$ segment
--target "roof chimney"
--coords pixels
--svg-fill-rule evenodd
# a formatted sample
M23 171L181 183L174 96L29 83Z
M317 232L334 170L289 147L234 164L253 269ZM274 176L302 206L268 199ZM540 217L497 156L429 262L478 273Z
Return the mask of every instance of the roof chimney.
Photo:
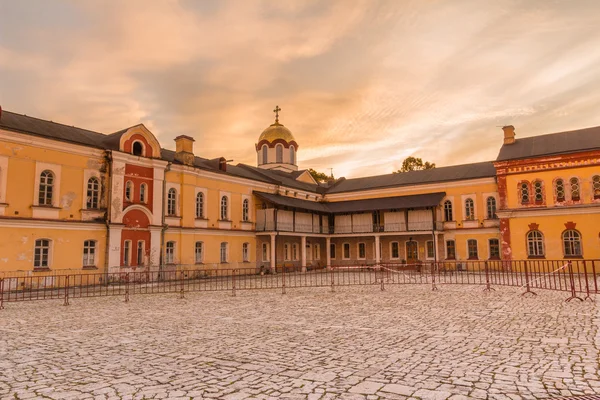
M227 170L227 160L223 157L222 156L219 160L219 170L226 172Z
M180 135L174 139L176 143L176 149L175 160L176 160L186 165L193 166L195 157L193 151L193 144L195 140L191 137L184 135Z
M502 127L504 134L504 143L505 145L514 144L516 140L515 139L515 130L514 126L510 125L506 126Z

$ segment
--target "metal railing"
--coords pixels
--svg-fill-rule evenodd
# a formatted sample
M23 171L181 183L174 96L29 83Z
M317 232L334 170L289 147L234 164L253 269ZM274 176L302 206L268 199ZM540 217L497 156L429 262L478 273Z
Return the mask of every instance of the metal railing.
M286 232L308 233L331 234L371 233L388 232L415 232L432 231L435 226L435 231L440 231L444 230L444 223L436 220L435 225L432 221L416 222L409 222L408 225L404 222L372 224L356 224L325 226L287 222L277 222L277 228L272 220L271 222L258 224L256 226L256 231L263 232L273 231Z
M132 295L162 293L177 293L182 297L188 292L231 291L233 295L239 290L280 289L283 293L290 288L306 288L329 287L333 290L338 286L379 285L383 291L385 285L418 284L429 284L434 291L445 285L483 285L485 290L492 290L496 287L509 286L523 288L523 294L536 294L535 290L551 290L569 292L567 300L578 299L583 301L599 293L600 260L584 260L448 261L411 264L389 263L371 264L364 260L345 265L303 267L279 265L275 271L262 267L236 268L191 268L195 266L180 266L171 269L157 266L134 271L125 270L111 273L80 273L54 271L52 275L15 275L0 277L0 309L5 303L25 301L62 299L66 306L72 298L123 296L127 302Z

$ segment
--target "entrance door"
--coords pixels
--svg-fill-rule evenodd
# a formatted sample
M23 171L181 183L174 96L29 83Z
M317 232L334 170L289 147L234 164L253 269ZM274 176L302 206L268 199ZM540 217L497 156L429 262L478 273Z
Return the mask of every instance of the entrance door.
M415 241L410 241L406 242L406 260L408 264L415 264L418 260L418 243Z

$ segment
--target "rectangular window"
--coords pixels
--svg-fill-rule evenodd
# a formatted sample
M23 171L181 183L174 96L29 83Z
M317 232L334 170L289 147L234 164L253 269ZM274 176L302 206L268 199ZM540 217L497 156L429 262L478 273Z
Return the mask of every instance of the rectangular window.
M244 262L249 262L249 243L243 243L242 254L243 263Z
M50 240L44 239L40 239L35 241L34 258L34 268L49 268L49 258L50 244Z
M490 239L489 242L489 249L490 259L500 259L500 249L499 240L497 239Z
M449 260L455 260L456 258L455 245L455 241L453 240L449 240L447 241L446 242L446 258Z
M392 242L391 245L391 259L399 259L399 243L397 242Z
M467 242L468 248L468 258L471 259L478 259L478 255L477 240L473 239L469 239Z
M434 259L435 257L434 241L427 241L426 244L427 254L427 258L430 259Z
M131 262L131 241L129 240L125 240L123 246L123 265L125 266L129 266Z
M320 244L315 244L314 247L314 260L320 260Z
M262 246L262 261L269 261L269 244L267 243L263 243Z
M220 246L220 262L223 263L227 263L228 261L228 243L226 242L222 242Z
M144 264L144 252L145 242L141 240L137 242L137 265L140 266Z
M204 262L204 249L203 242L200 241L195 243L195 262L196 264L200 264Z
M336 245L334 243L330 243L330 259L336 259Z
M95 258L96 242L92 240L87 240L84 242L83 257L83 266L86 267L95 266Z
M348 243L344 243L343 246L343 259L347 259L346 260L350 259L350 244Z
M292 259L295 261L299 260L298 259L298 244L296 243L295 242L292 246Z
M290 247L289 243L284 243L284 261L287 261L291 260L291 256Z
M366 247L365 243L358 243L358 259L366 259Z
M166 243L166 247L165 262L167 264L173 264L174 262L175 248L175 242L171 241L170 241Z

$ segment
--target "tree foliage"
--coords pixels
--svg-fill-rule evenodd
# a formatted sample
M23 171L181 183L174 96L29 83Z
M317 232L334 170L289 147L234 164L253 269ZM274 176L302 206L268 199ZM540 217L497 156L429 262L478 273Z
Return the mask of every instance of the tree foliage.
M393 173L399 173L412 171L432 169L435 168L435 163L431 163L427 161L425 162L420 158L412 157L414 156L408 156L403 162L401 168Z
M330 176L325 173L321 172L317 172L317 171L311 168L309 168L308 171L317 182L326 182L331 178L333 178L333 175Z

